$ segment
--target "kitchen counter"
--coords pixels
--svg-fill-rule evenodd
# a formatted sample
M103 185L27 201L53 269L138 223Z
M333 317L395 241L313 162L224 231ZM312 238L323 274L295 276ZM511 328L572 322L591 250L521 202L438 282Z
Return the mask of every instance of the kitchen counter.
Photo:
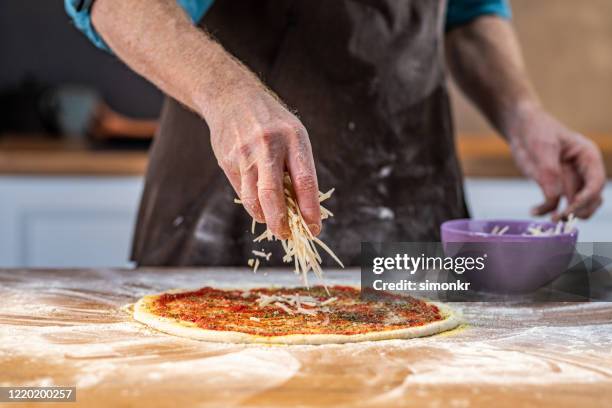
M331 407L446 406L455 407L488 406L504 407L531 406L545 407L608 406L612 396L612 303L524 304L513 305L468 303L450 305L463 313L467 324L453 331L428 338L327 346L275 346L216 344L179 338L153 331L132 320L123 307L144 295L176 287L193 288L206 285L251 287L274 284L296 285L298 279L290 272L263 270L256 275L245 269L36 270L4 269L0 274L0 386L77 386L77 404L67 403L67 407L150 406ZM328 284L357 283L360 275L354 271L328 271Z
M25 175L144 175L147 163L147 153L143 151L105 150L92 150L86 144L38 137L28 138L5 135L0 138L0 174ZM504 141L498 137L489 135L462 135L457 138L457 147L466 177L521 177L521 174L514 164L508 147ZM612 135L591 136L600 147L604 155L608 175L612 175Z
M49 138L40 136L26 137L18 137L4 134L0 139L0 175L72 175L79 176L83 175L92 176L139 176L145 174L148 158L147 152L143 150L127 150L109 149L101 150L93 149L85 142Z

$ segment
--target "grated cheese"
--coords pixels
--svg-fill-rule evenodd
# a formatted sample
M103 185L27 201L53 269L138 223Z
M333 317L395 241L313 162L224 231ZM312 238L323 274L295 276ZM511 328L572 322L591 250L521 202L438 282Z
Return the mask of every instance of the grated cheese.
M259 259L255 258L256 259L251 258L247 260L247 265L252 268L254 274L255 273L256 273L260 264L260 263Z
M265 252L261 251L253 250L252 253L256 256L263 258L266 258L264 259L268 260L271 253L267 254Z
M567 221L559 221L555 226L548 229L543 229L543 225L532 226L528 227L526 232L521 235L526 236L551 236L570 233L575 229L576 217L572 214L570 214ZM496 225L491 229L490 234L497 235L503 235L509 230L509 226L500 227Z
M571 233L575 228L576 219L574 215L570 214L567 221L560 221L556 224L554 228L550 228L546 230L543 230L543 227L539 225L534 227L529 227L528 232L523 235L544 236L551 236Z
M297 293L293 295L271 295L261 294L256 301L259 307L262 308L271 305L273 305L292 315L298 313L298 314L315 315L320 312L326 313L329 312L329 308L325 307L338 299L335 297L329 298L323 301L321 301L311 296L301 296Z
M322 302L321 301L321 306L325 306L330 304L336 301L338 299L335 297L331 297L333 298L328 298L328 299Z
M270 252L266 254L266 261L269 261L271 256L272 256L272 252ZM264 249L262 249L261 252L265 253Z
M568 219L566 223L565 221L563 232L566 233L570 233L575 229L575 225L577 220L573 213L568 216Z
M311 233L299 209L290 176L285 172L284 183L284 191L288 214L288 220L290 231L290 238L280 241L285 254L282 260L286 263L293 263L295 274L300 275L305 286L309 288L308 277L308 272L312 271L317 278L322 281L323 273L321 266L322 259L318 250L317 246L327 252L341 267L345 266L330 248L318 238ZM255 238L253 242L270 241L277 240L268 228L263 233ZM325 193L319 192L319 203L330 198L334 191L333 187ZM321 218L325 220L334 214L320 205ZM255 255L269 260L270 254L261 251L252 251ZM259 259L253 263L249 262L250 267L257 269L254 265L259 265ZM235 198L234 203L242 204L241 200ZM255 232L255 223L252 223L252 232Z
M307 309L300 307L299 306L296 310L296 312L303 314L312 315L317 315L317 311L312 309Z
M490 233L494 235L503 235L508 231L509 227L509 226L500 227L496 225L497 226L494 226Z
M558 234L562 233L563 223L559 222L556 226L554 231L554 235L558 235Z

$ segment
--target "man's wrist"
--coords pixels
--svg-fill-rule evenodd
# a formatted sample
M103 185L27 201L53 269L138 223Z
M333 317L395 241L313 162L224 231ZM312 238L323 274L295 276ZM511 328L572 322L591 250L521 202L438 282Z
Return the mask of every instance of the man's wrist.
M226 105L232 101L241 100L253 90L263 87L258 78L239 62L230 55L218 44L214 44L205 70L200 77L199 85L193 88L192 99L197 111L207 122L211 122Z
M543 112L542 106L538 100L532 99L524 99L516 102L505 108L500 116L500 122L498 127L504 138L505 138L509 141L524 136L524 124L529 122L533 117L538 115Z

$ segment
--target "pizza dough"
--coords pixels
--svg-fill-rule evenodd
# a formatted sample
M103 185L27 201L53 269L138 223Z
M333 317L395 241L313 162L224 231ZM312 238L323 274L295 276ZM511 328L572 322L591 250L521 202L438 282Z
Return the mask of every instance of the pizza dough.
M248 290L204 288L194 291L172 291L143 297L134 305L133 312L134 319L154 329L172 335L205 341L235 343L300 344L324 344L412 338L432 335L455 328L462 322L459 316L445 305L394 295L399 300L395 303L362 301L359 296L359 289L340 286L329 287L330 295L324 292L322 287L307 288L261 288Z

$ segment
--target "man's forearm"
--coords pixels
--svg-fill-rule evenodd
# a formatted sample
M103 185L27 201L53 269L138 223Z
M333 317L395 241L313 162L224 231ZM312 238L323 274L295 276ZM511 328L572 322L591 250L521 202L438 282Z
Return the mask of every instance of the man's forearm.
M521 51L511 24L505 20L494 16L484 16L471 23L453 30L446 36L446 52L449 66L454 78L463 91L484 114L496 129L506 137L510 137L513 132L514 119L524 111L539 106L539 101L529 81Z
M542 189L545 200L531 211L535 215L552 214L554 221L573 214L581 218L588 218L602 204L601 194L605 181L605 172L601 155L596 145L580 134L566 127L543 109L529 81L516 37L511 25L506 21L497 17L481 17L470 24L453 30L447 36L446 52L452 72L459 85L491 122L510 143L515 161L524 174L536 181ZM568 205L564 208L558 207L561 197L566 197Z
M266 224L277 238L286 239L290 236L284 190L284 175L287 170L291 177L300 210L312 234L318 235L321 229L321 217L317 179L308 133L303 125L255 75L202 31L194 26L175 0L96 0L92 12L93 24L106 42L118 56L134 70L155 84L165 92L193 110L205 119L210 130L210 141L215 157L247 210L256 221Z
M255 76L227 53L218 43L214 41L203 31L193 25L186 14L177 4L175 0L96 0L92 12L92 20L96 29L117 55L131 68L153 83L166 93L206 118L225 90L246 81L253 86L259 83Z

